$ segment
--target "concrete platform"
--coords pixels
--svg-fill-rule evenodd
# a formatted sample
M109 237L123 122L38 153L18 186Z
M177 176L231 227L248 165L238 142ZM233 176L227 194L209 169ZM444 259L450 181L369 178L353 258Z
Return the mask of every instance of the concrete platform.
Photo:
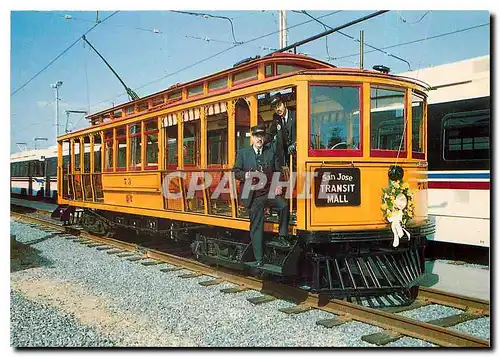
M468 264L460 265L451 264L447 262L436 260L436 261L426 261L426 273L420 285L461 295L470 296L490 301L490 270Z
M45 211L52 213L57 207L57 206L58 205L49 203L37 201L19 199L17 198L11 198L11 204L17 205L20 206L33 208L38 210Z

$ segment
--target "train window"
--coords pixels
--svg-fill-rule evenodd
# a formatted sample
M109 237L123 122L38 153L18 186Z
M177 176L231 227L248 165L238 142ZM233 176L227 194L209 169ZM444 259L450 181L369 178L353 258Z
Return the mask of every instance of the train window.
M274 74L274 68L273 64L268 64L267 66L266 64L265 71L265 75L266 77L273 76Z
M90 137L85 135L84 140L84 173L90 173Z
M80 171L80 138L79 140L78 138L74 140L73 150L74 158L74 167L75 171Z
M401 151L406 152L406 131L405 94L404 90L391 89L374 86L372 86L370 95L371 101L370 115L371 125L371 144L372 156L377 156L377 153L372 150L378 150ZM389 154L389 156L395 155L398 153Z
M128 126L129 130L129 141L130 145L129 156L130 154L129 161L129 170L140 170L141 168L141 123L136 123Z
M465 112L448 114L442 119L443 127L443 156L446 161L459 160L489 160L490 156L490 110L478 110L480 111Z
M57 175L57 157L52 157L47 159L46 160L46 176L51 177L53 177Z
M113 169L113 130L110 130L104 133L105 154L104 169L107 171L112 171Z
M207 165L211 166L212 165L219 166L227 164L227 144L228 140L227 136L228 128L228 118L225 106L221 106L219 102L209 106L207 118Z
M227 78L226 76L219 79L209 82L208 87L209 91L211 91L227 87Z
M146 149L146 158L145 169L154 170L158 170L158 131L158 120L154 119L145 122L144 127L145 131L144 134Z
M178 165L178 154L177 145L178 129L177 125L165 127L165 135L167 144L166 153L167 161L167 165L168 169L176 169Z
M200 120L193 120L188 122L184 122L183 154L183 161L185 167L194 167L199 166L200 160Z
M119 171L124 171L126 168L126 158L127 160L126 153L126 129L124 128L119 128L117 129L116 130L116 136L115 138L117 151L116 155L116 170Z
M26 161L24 162L22 162L21 165L20 176L24 177L28 176L28 162Z
M250 129L250 109L248 103L243 99L241 98L236 101L235 107L235 138L236 152L245 147L250 146L250 136L251 138Z
M424 98L412 92L412 157L422 159L424 159L424 151L425 133L423 116L424 110Z
M149 106L147 101L144 101L137 104L137 111L140 112L147 111Z
M182 92L183 91L179 90L168 94L168 100L178 99L182 97Z
M327 151L310 151L310 155L357 155L361 154L360 147L360 86L334 86L312 85L310 88L310 150L329 150ZM352 152L355 150L359 152Z
M236 82L246 80L256 79L257 77L257 68L252 68L254 69L247 70L233 75L233 82Z
M188 88L188 96L193 96L198 95L203 93L203 85L197 85L199 86L195 86Z
M303 67L301 67L292 65L278 64L277 67L277 74L279 75L291 72L302 70L305 68Z
M100 134L96 134L93 138L94 138L94 173L99 173L103 170L101 168L102 156L102 149L101 136Z

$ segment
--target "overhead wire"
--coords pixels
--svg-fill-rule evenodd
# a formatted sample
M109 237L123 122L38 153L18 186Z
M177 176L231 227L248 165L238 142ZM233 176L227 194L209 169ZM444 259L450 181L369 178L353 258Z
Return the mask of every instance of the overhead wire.
M490 23L486 23L478 25L477 25L457 30L428 37L421 38L419 39L393 45L384 47L381 49L388 49L398 47L405 45L416 43L429 40L446 36L466 31L490 25ZM337 57L335 58L337 59L342 59L355 56L359 56L358 55L357 53L353 54L343 56ZM369 50L371 51L365 51L365 53L367 53L376 52L373 50Z
M37 77L43 72L58 59L62 56L74 46L82 37L90 32L99 25L101 24L119 12L120 11L116 11L104 19L100 22L99 22L94 25L81 36L76 40L68 47L51 61L44 67L21 86L11 93L11 96L15 95L18 92L22 89L33 80Z
M234 48L239 46L243 46L260 39L275 34L280 31L278 30L253 38L242 43L237 45L233 45L215 54L194 63L174 72L161 77L151 82L145 84L139 87L135 88L137 90L164 79L181 72L194 66L201 63L220 55ZM95 107L100 105L127 93L120 93L106 100L101 101L91 106L91 107ZM309 20L287 27L286 30L294 28L314 21L315 20ZM338 10L327 14L317 17L318 19L333 15L338 13L343 10Z
M170 10L171 12L184 14L187 15L195 16L207 18L208 17L212 18L216 18L226 20L230 22L232 35L235 44L236 43L241 43L236 40L234 30L234 26L231 18L224 16L213 15L204 13L199 13L186 11Z
M411 66L410 62L398 56L394 55L376 47L365 42L364 41L364 45L375 50L383 53L389 56L397 59L404 62L408 65L409 70L411 70ZM326 27L333 29L332 27L319 20L304 10L300 11L302 13L313 19L321 24ZM341 31L337 31L338 33L355 41L359 43L361 41L360 40L352 36ZM335 59L337 58L332 58Z

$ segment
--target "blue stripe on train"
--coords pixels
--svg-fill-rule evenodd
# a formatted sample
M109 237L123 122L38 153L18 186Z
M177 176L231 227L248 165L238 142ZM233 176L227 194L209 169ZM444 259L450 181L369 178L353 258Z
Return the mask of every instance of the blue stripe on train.
M490 179L490 173L465 173L467 172L459 173L438 173L434 172L434 173L430 172L429 174L428 172L428 178L431 179Z

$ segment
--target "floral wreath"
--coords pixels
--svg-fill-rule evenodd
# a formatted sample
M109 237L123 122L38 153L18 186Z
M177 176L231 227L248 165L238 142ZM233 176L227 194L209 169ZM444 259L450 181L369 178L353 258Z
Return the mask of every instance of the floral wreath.
M410 233L404 228L407 222L414 217L414 213L415 205L413 199L413 193L410 192L410 187L408 183L402 181L403 171L401 167L395 167L401 171L399 172L392 167L389 172L389 188L382 189L382 199L381 209L383 213L383 217L391 224L391 228L394 235L393 247L397 247L399 244L399 240L406 232L406 234L410 240Z

